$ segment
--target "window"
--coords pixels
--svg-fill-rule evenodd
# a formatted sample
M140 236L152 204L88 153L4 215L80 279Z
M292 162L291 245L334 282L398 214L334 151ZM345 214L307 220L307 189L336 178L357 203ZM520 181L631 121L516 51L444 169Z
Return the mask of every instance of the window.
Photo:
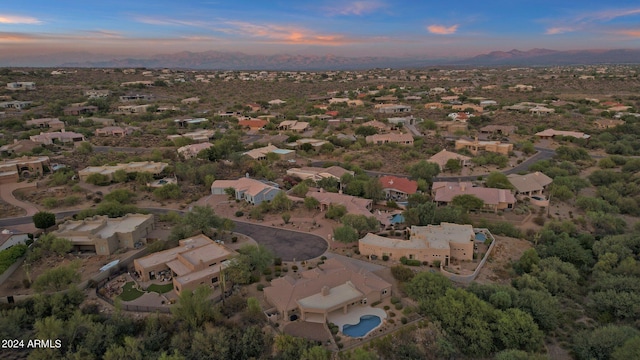
M382 292L383 295L386 295L388 293L388 289L383 289Z
M213 277L212 279L212 283L217 283L219 281L218 277Z
M367 303L367 298L363 298L361 301L362 306L363 305L366 305Z

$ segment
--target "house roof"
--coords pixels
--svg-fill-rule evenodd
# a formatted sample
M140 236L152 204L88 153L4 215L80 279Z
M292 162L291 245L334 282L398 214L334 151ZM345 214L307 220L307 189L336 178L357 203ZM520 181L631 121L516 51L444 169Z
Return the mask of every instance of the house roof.
M410 240L388 238L369 233L358 242L380 247L404 249L425 249L429 248L444 249L450 248L449 242L460 243L465 243L473 240L475 236L472 225L463 225L447 223L441 223L440 225L414 226L410 228Z
M443 149L428 159L428 162L439 164L441 168L445 167L448 160L453 159L464 161L468 161L472 159L470 157L452 152Z
M416 194L418 185L416 181L410 180L409 179L395 176L383 176L378 179L382 185L383 189L389 189L393 190L410 195L411 194Z
M529 174L524 175L512 174L508 175L507 177L511 184L515 187L518 192L541 191L548 185L552 183L552 179L546 175L540 172L537 172Z
M265 296L269 302L275 306L279 311L292 310L298 307L298 300L303 300L303 304L310 306L321 305L316 294L321 294L323 287L330 287L329 294L334 293L331 303L344 298L346 296L354 296L355 292L342 286L350 282L351 289L364 294L389 288L391 284L364 268L345 260L336 257L327 259L324 264L320 265L316 268L302 272L300 279L295 279L289 275L272 280L270 286L264 289Z
M388 134L377 134L365 137L367 142L377 142L384 141L382 142L401 143L406 143L413 142L414 140L412 135L403 133L399 134L393 133Z
M369 216L373 216L373 215L368 208L372 202L371 200L337 193L323 192L316 192L310 191L306 195L316 198L322 204L327 204L342 205L346 207L348 213Z
M254 179L244 177L236 180L217 180L212 183L211 188L225 189L230 187L235 189L237 191L243 192L251 196L255 196L264 191L272 191L274 190L279 191L279 189Z
M350 171L338 166L332 166L327 168L315 167L310 167L292 168L287 170L287 174L300 176L302 178L308 178L310 177L317 178L313 180L318 180L322 178L333 177L339 180L344 174L349 174L354 175L354 171Z
M501 203L515 203L516 199L510 191L506 189L489 188L468 186L465 184L460 184L456 182L449 182L446 186L442 186L435 190L434 200L437 202L444 202L448 203L452 201L455 196L464 195L473 195L484 201L485 204L494 205Z
M262 128L266 126L269 122L265 120L259 119L246 119L242 120L239 120L238 124L243 127L256 128Z
M542 137L565 136L579 138L587 139L591 136L584 133L575 131L571 131L555 130L551 128L548 129L544 130L535 134L537 136Z

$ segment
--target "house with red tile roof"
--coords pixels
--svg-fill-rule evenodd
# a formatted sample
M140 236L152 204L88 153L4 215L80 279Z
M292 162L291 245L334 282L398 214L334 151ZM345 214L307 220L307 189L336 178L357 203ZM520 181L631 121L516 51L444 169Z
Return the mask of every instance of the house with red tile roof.
M386 197L386 199L390 200L399 201L403 201L407 200L408 196L416 193L418 186L417 182L406 178L394 176L383 176L379 178L379 179Z
M265 120L251 118L253 119L247 119L239 120L238 125L243 128L247 128L251 130L260 130L264 128L269 122Z

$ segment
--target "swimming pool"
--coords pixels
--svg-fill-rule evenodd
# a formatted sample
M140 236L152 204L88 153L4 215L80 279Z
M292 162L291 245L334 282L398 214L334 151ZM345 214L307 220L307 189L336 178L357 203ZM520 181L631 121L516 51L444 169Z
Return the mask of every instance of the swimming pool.
M476 241L480 241L484 242L487 238L485 234L480 232L475 234L475 239Z
M359 323L354 325L346 324L343 327L342 332L346 335L356 338L365 336L374 329L379 326L381 322L381 318L375 315L365 315L360 317Z

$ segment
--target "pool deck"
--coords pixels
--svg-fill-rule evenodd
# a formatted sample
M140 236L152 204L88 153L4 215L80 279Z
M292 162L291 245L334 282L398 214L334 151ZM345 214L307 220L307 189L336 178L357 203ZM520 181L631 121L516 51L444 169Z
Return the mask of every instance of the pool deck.
M383 309L375 308L368 306L355 306L350 308L347 314L342 313L342 310L334 311L328 315L328 321L338 326L341 332L342 332L344 324L355 325L360 322L360 317L367 315L373 315L378 316L382 320L378 327L384 323L384 321L387 317L386 313Z

